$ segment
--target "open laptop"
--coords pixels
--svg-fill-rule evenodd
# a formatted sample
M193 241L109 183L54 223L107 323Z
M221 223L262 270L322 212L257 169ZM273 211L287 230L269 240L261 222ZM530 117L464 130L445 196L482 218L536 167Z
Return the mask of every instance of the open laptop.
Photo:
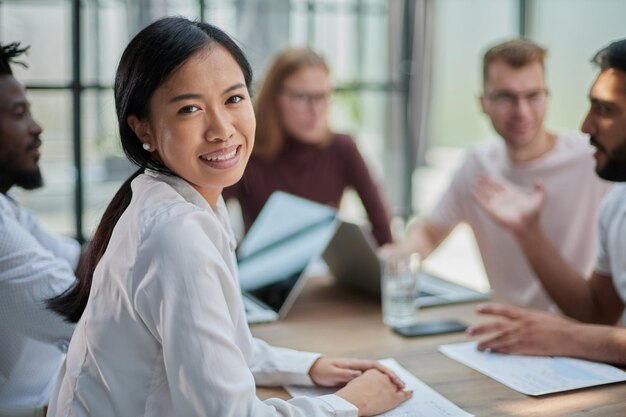
M370 236L366 235L359 225L341 221L338 226L331 240L323 252L323 258L338 283L379 296L381 287L381 265ZM417 305L424 307L483 300L490 298L490 293L480 292L421 271L419 282L420 292L418 296Z
M237 255L240 282L248 324L273 321L285 316L300 292L308 275L307 271L313 262L318 259L332 237L335 230L336 212L330 207L282 192L275 192L270 197L238 248Z

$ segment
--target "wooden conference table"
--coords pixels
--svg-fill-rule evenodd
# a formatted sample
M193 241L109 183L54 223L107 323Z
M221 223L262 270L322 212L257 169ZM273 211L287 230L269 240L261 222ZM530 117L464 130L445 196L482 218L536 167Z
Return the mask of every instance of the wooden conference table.
M392 357L421 380L463 409L477 416L539 416L544 417L567 416L600 416L613 417L626 416L626 383L609 385L538 397L530 397L515 391L437 352L438 345L470 340L463 333L415 338L404 338L395 334L382 323L379 303L373 298L335 286L329 277L317 277L309 280L292 309L283 321L252 326L253 334L275 345L323 353L330 356L376 359ZM419 319L425 321L454 318L469 323L477 323L486 319L474 314L474 304L470 303L419 310ZM282 388L258 388L257 393L263 399L271 397L291 398Z

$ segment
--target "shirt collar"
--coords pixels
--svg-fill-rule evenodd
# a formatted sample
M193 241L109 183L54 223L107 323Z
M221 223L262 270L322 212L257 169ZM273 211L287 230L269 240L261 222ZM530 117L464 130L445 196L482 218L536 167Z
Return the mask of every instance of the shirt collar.
M7 211L11 211L11 213L17 217L19 210L19 205L10 193L4 194L0 193L0 210Z
M230 249L234 251L237 245L237 241L230 223L230 217L222 196L217 200L216 210L214 210L200 193L184 179L172 174L167 174L146 168L143 172L149 176L155 178L168 184L187 201L202 209L213 213L217 218L223 230L228 238Z

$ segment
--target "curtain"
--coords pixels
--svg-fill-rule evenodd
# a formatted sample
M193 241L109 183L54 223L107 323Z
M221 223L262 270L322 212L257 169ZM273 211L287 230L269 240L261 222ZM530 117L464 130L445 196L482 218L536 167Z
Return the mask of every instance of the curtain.
M266 0L262 1L252 0L237 0L236 4L238 20L240 22L237 37L251 63L255 76L255 83L261 79L267 66L274 56L289 46L290 20L290 0Z
M428 143L429 120L431 101L434 0L391 0L389 4L389 58L390 78L394 88L390 100L388 120L390 124L386 170L392 175L389 192L394 208L394 214L400 215L406 219L411 216L414 205L412 186L413 171L423 162Z

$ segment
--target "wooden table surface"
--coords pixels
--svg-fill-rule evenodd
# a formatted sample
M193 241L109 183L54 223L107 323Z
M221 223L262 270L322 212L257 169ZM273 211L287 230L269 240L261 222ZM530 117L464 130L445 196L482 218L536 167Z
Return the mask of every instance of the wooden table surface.
M565 416L589 416L626 417L626 383L615 384L538 397L530 397L513 390L486 376L439 353L436 348L442 344L471 340L462 333L414 338L405 338L397 335L382 323L379 302L372 297L335 286L329 277L318 277L310 279L286 318L278 322L251 326L253 334L275 345L323 353L329 356L377 359L392 357L421 380L463 409L477 416L538 416L542 417ZM467 323L477 323L486 319L474 314L474 303L422 309L418 314L420 321L448 319L459 319ZM286 399L290 396L283 389L267 388L258 388L258 394L260 398L278 397Z

